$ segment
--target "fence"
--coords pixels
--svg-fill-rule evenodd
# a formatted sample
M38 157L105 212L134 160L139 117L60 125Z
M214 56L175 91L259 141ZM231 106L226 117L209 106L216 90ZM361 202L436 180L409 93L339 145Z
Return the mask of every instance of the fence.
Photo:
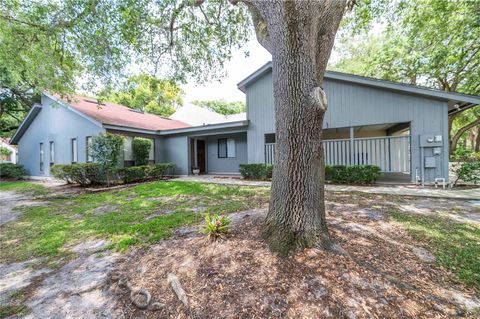
M406 173L410 172L410 136L388 136L384 137L362 138L347 139L327 140L323 141L325 165L375 165L380 167L383 172L402 172ZM265 162L271 164L275 162L275 143L267 143L265 146Z

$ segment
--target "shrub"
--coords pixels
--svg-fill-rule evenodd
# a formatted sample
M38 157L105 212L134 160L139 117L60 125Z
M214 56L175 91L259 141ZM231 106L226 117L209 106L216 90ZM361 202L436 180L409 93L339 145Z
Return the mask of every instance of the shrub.
M0 146L0 159L2 160L6 160L12 153L12 151L11 150L7 148L2 146L1 148Z
M140 166L136 166L124 168L118 170L118 174L124 183L129 183L142 181L147 179L149 175L150 167L151 166L144 165Z
M229 225L232 221L226 216L220 216L217 214L212 215L208 214L204 216L205 223L202 228L201 232L206 235L211 241L215 241L220 239L224 237L224 235L228 233L229 229Z
M135 165L144 165L148 164L150 150L152 145L152 141L149 139L145 138L135 137L132 142L132 149L134 161L135 161Z
M325 166L325 179L333 183L342 183L363 184L374 183L380 176L380 167L372 165L355 165L351 166L343 165L337 165L333 166Z
M257 164L240 164L240 173L242 177L246 179L263 180L269 179L272 177L273 169L273 165L267 164L259 163Z
M86 186L101 184L105 183L105 177L101 168L99 164L95 163L79 163L75 164L61 165L56 165L52 166L51 171L52 175L57 178L65 181L68 183L75 183L85 187Z
M10 163L0 163L0 178L5 179L20 179L25 175L27 175L27 172L22 165Z
M157 179L161 179L165 176L168 175L172 175L174 174L174 170L177 166L173 163L159 163L154 165L150 166L150 169L148 173L149 177L150 178Z
M89 151L91 152L92 156L98 164L100 168L103 175L106 178L107 186L109 186L112 176L116 169L118 162L121 150L123 146L123 137L108 133L104 133L106 134L101 134L95 137Z
M465 182L470 182L476 185L476 184L480 182L480 161L476 161L474 162L467 162L459 163L455 164L453 170L457 178L454 183L454 187L456 185L459 180L461 180Z

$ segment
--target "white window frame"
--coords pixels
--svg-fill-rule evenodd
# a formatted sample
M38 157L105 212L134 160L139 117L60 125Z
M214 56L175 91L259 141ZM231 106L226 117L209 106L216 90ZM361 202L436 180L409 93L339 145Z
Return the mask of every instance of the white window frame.
M85 138L86 148L86 162L88 162L89 163L94 161L91 150L91 147L93 143L93 138L92 136L88 136Z
M44 172L44 143L39 143L39 147L40 163L40 172Z
M55 143L54 141L50 141L49 144L49 160L51 165L53 165L55 162Z
M78 163L78 139L76 138L71 138L70 142L71 146L71 164Z

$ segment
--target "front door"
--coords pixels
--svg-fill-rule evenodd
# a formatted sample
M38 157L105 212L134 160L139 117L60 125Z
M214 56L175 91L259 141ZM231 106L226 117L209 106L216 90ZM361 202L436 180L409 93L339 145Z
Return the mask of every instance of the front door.
M206 171L205 150L205 141L203 140L197 140L197 159L198 167L200 168L200 172L203 173Z

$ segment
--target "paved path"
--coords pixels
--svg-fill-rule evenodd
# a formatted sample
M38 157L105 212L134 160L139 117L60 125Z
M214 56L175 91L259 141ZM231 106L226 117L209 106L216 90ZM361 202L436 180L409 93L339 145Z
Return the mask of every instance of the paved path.
M327 185L326 189L330 191L343 192L350 192L354 191L377 194L401 195L406 196L432 197L439 198L462 199L480 201L480 188L460 189L446 189L429 187L429 186L424 187L412 185L386 185L364 186L340 185ZM271 183L267 181L251 181L243 180L237 177L227 178L229 177L220 177L210 176L191 176L178 178L177 180L194 181L227 185L258 186L270 187Z

